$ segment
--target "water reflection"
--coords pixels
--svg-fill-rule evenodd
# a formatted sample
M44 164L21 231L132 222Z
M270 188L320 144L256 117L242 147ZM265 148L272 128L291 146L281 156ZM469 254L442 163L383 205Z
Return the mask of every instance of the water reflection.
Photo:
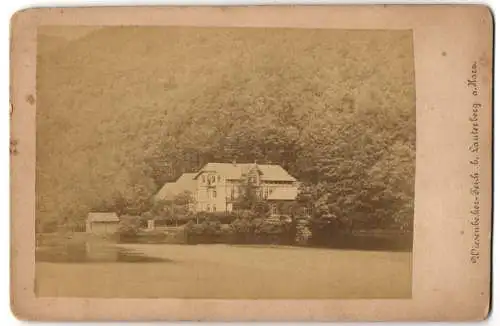
M141 263L148 262L173 262L169 259L148 256L111 245L84 243L79 243L77 244L71 244L48 246L37 248L35 255L36 261L70 263L76 263L109 262Z

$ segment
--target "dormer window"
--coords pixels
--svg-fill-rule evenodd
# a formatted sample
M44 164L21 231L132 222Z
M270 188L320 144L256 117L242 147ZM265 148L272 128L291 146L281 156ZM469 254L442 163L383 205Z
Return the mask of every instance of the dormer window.
M207 181L208 185L211 185L215 183L215 176L213 175L208 175L207 177Z

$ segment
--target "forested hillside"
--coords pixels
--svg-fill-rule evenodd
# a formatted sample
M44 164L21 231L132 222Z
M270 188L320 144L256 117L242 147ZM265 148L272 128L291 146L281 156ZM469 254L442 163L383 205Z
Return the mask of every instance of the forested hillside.
M82 221L89 209L105 206L120 197L143 204L167 181L175 180L182 172L193 171L208 162L252 162L281 164L294 176L305 184L304 192L318 209L347 217L389 221L412 219L415 158L415 94L412 37L411 31L353 31L331 30L112 27L97 30L75 40L61 42L40 32L37 74L37 218L41 223Z

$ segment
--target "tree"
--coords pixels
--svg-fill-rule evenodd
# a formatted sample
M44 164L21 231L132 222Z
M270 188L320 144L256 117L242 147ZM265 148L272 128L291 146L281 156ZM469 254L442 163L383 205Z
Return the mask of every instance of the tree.
M265 198L263 198L260 192L260 188L255 184L248 178L246 178L241 183L239 187L239 195L236 200L234 204L234 208L244 212L249 215L248 218L262 217L267 215L270 210L270 206ZM244 213L240 213L241 216Z
M112 209L121 214L141 214L152 209L151 197L158 188L184 172L194 172L208 162L254 162L279 164L311 189L305 202L319 216L328 216L354 227L374 228L394 224L408 228L412 223L416 122L412 35L409 31L372 31L368 33L353 31L289 30L263 31L183 31L183 41L171 42L172 33L133 30L150 50L146 59L142 47L129 47L129 31L105 28L56 51L50 49L51 41L40 32L40 52L37 68L39 84L37 115L37 194L43 204L37 203L37 219L62 224L69 219L81 223L90 209ZM251 192L240 203L248 209L265 210ZM124 50L127 55L120 61L115 60ZM137 62L147 62L138 73ZM88 55L88 47L101 49ZM169 217L165 206L159 215ZM166 52L172 54L167 62L163 57ZM54 130L64 133L66 137L58 137ZM196 54L200 51L207 53L202 57ZM201 38L204 42L189 42ZM145 85L144 80L154 81Z
M140 217L134 216L125 215L121 216L117 233L121 241L127 241L134 240L140 231L141 223Z
M192 205L195 203L193 194L189 191L185 191L178 194L171 200L160 200L154 201L151 209L151 213L155 218L169 220L175 222L176 226L180 220L184 220L189 219L192 213Z
M248 177L240 183L238 192L239 194L234 205L237 208L241 210L251 210L259 200L257 192L257 187Z
M182 192L175 196L173 203L175 206L177 211L181 212L185 214L186 213L191 209L191 204L192 206L195 202L194 196L191 192L186 190Z
M173 218L171 201L165 200L155 200L153 204L151 210L151 212L156 218L161 219L166 219Z
M172 214L176 224L177 226L180 218L184 219L192 214L192 206L195 202L193 194L189 191L184 191L176 196L172 202Z

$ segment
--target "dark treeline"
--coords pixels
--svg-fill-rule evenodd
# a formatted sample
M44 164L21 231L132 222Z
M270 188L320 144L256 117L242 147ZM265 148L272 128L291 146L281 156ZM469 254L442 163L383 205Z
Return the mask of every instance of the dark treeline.
M37 99L37 217L41 223L71 224L82 221L90 209L108 209L120 201L139 212L149 209L151 197L165 182L175 180L181 173L195 171L208 162L251 162L280 164L304 184L300 200L309 202L320 215L369 228L412 228L415 162L415 90L411 32L395 31L260 30L256 29L105 28L52 49L52 39L40 37L37 77L39 85Z

